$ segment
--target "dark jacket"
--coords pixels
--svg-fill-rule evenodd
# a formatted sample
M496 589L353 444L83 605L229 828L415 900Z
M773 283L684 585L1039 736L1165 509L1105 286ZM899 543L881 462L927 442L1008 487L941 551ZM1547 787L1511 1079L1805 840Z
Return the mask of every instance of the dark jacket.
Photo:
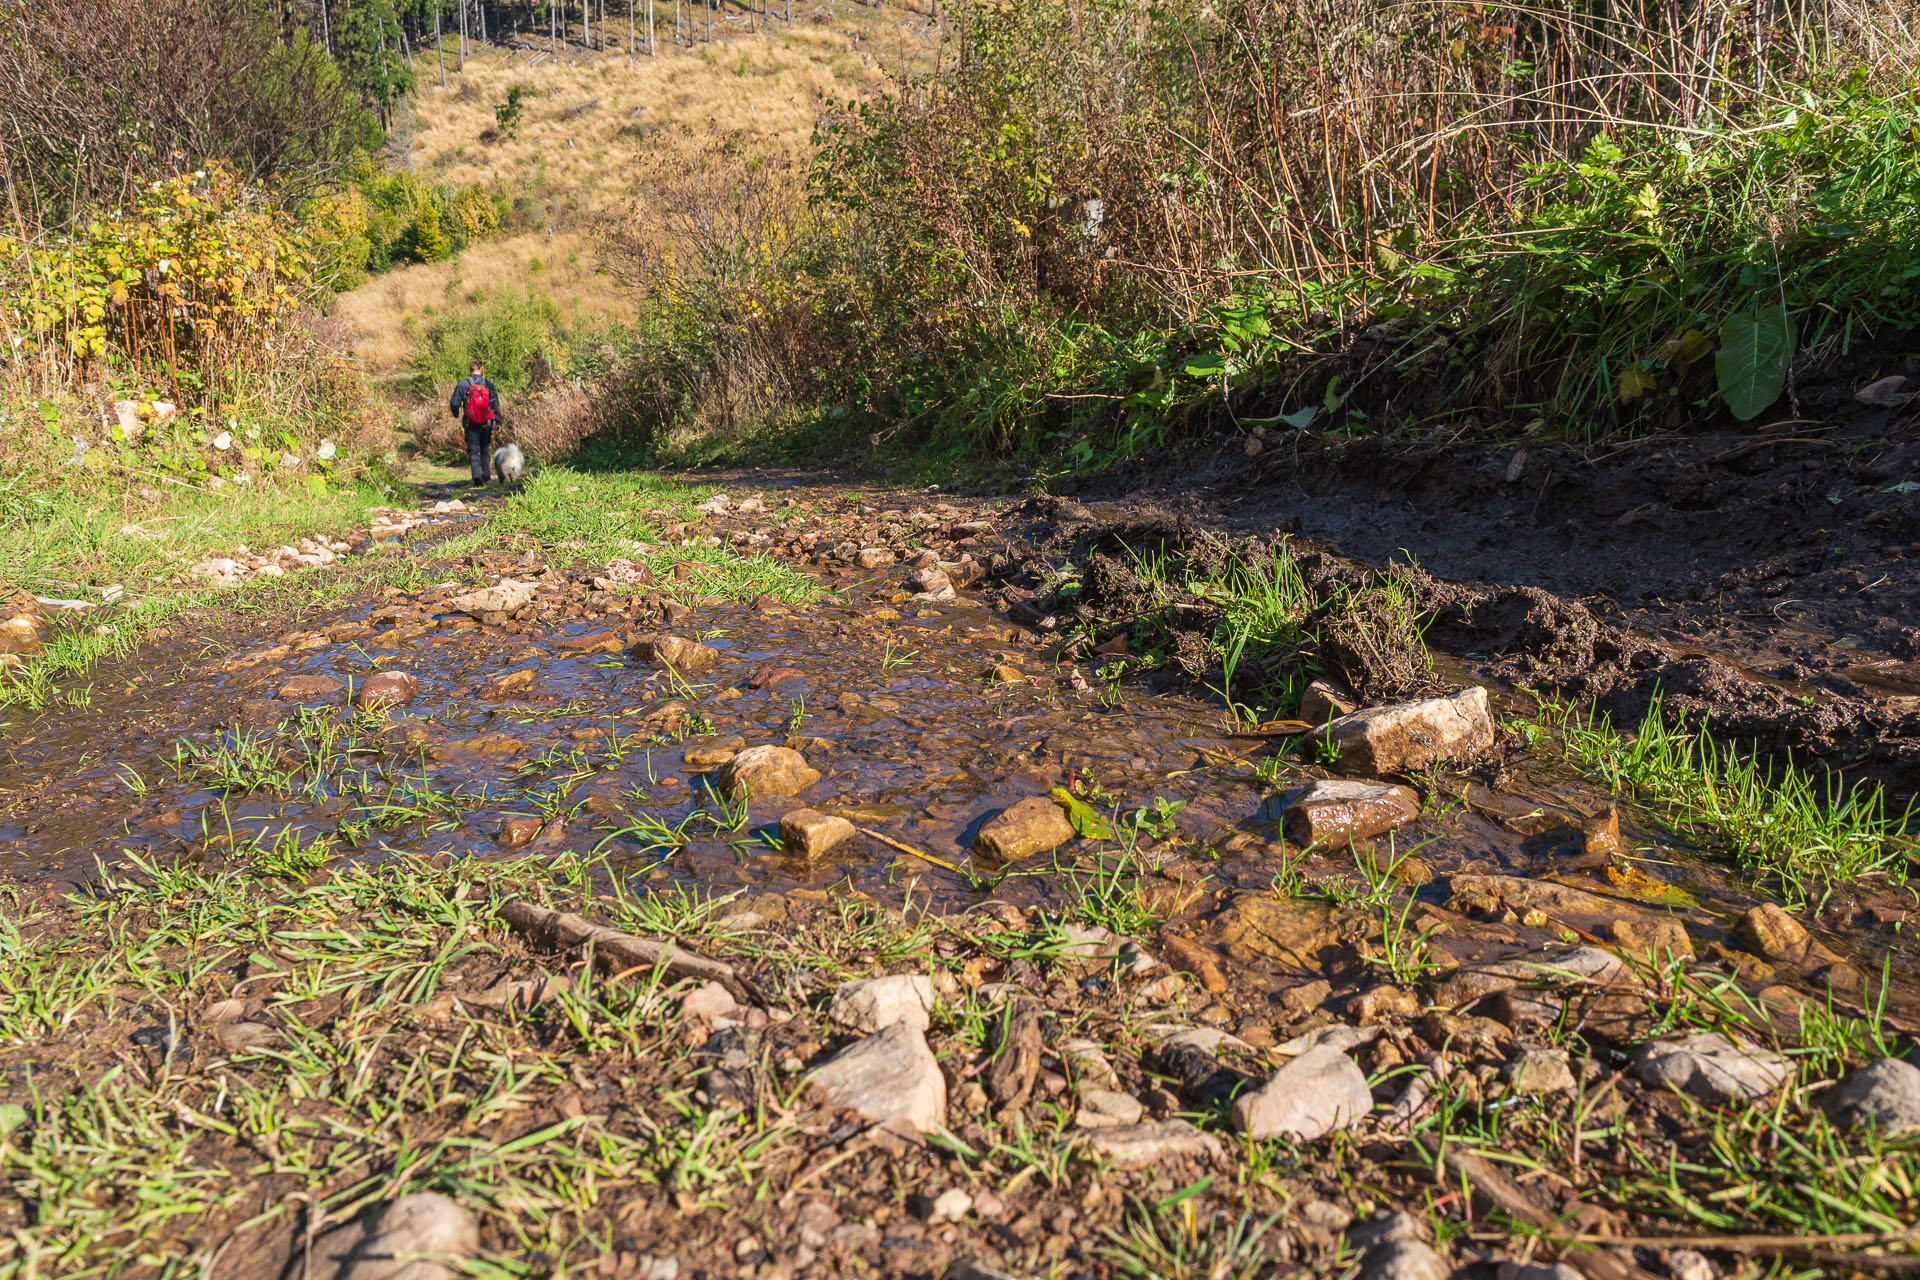
M449 401L450 411L464 420L466 403L469 389L476 380L472 375L457 382ZM479 376L477 381L488 389L493 419L489 425L498 426L501 418L501 405L497 388L483 376Z

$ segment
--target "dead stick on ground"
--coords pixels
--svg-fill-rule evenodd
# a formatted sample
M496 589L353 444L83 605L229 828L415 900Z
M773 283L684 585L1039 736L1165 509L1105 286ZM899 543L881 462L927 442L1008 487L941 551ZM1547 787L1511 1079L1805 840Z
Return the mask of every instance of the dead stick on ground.
M577 914L561 912L521 900L507 902L499 911L500 918L532 945L556 951L591 945L595 969L611 975L633 970L661 968L674 977L717 982L739 1001L765 1007L768 1001L748 979L736 972L732 965L694 953L672 943L646 939L594 923Z
M872 829L861 826L855 826L857 831L903 852L959 875L967 874L954 864L901 842Z
M1493 1208L1525 1226L1550 1235L1563 1224L1561 1218L1536 1205L1517 1184L1477 1154L1448 1148L1437 1139L1421 1140L1421 1145L1449 1171L1463 1180ZM1581 1238L1563 1238L1553 1241L1562 1249L1560 1260L1593 1280L1653 1280L1650 1272Z

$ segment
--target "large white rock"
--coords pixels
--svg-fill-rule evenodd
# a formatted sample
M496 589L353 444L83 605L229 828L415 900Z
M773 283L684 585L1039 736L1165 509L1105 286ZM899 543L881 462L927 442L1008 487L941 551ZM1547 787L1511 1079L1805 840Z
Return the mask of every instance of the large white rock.
M324 1233L314 1243L310 1273L314 1280L452 1280L461 1273L454 1265L474 1257L479 1251L479 1228L472 1213L448 1197L431 1191L402 1196L376 1211Z
M451 608L476 616L488 613L511 613L531 602L537 590L537 584L520 582L511 578L504 578L494 586L455 596L448 602Z
M1476 759L1494 744L1494 728L1484 687L1472 686L1453 695L1364 709L1336 719L1312 733L1313 742L1331 742L1338 752L1338 768L1346 772L1379 775L1420 769L1443 759L1462 764Z
M1793 1074L1784 1056L1760 1047L1736 1043L1716 1033L1695 1033L1676 1039L1651 1042L1643 1048L1636 1067L1640 1079L1649 1086L1669 1088L1711 1105L1765 1097L1780 1088Z
M1364 1073L1344 1052L1323 1045L1306 1051L1278 1070L1260 1089L1236 1097L1230 1115L1235 1128L1256 1139L1281 1137L1296 1141L1311 1141L1336 1130L1345 1129L1372 1109L1372 1100Z
M857 1042L821 1067L811 1079L830 1106L840 1110L852 1110L872 1122L918 1132L933 1131L944 1127L947 1099L945 1078L921 1030L905 1023L897 1023Z
M900 1023L924 1032L929 1027L934 998L932 983L927 975L903 974L846 982L836 990L827 1012L829 1020L848 1030L869 1035Z

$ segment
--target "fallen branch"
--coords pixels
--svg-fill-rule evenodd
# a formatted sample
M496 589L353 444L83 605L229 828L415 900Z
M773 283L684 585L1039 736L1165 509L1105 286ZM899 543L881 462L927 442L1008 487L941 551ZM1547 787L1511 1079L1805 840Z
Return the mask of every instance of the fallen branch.
M508 926L534 946L553 951L590 947L596 971L617 975L628 971L661 969L673 977L717 982L740 1002L765 1007L769 1002L748 979L736 972L732 965L685 950L673 943L646 939L591 922L580 915L552 910L520 899L504 904L498 913Z

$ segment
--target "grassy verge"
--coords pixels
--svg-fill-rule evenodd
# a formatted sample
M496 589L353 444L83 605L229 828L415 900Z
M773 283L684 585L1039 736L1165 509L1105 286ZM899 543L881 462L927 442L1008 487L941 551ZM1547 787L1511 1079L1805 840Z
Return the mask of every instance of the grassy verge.
M1714 741L1706 726L1669 722L1657 697L1638 727L1630 734L1617 731L1606 717L1547 703L1541 725L1557 732L1568 761L1625 796L1645 804L1681 836L1724 848L1747 873L1777 888L1796 906L1815 900L1834 885L1874 878L1904 884L1920 848L1913 831L1914 805L1895 815L1879 785L1849 787L1838 774L1816 774L1787 761L1772 765L1741 756L1734 747Z
M27 665L0 674L0 708L40 709L57 704L85 705L88 673L100 662L129 653L152 634L189 614L228 620L268 616L388 585L420 585L438 567L462 556L507 547L601 560L630 559L686 594L719 600L750 600L763 595L798 603L819 594L814 580L765 558L746 557L691 537L668 539L663 527L698 519L697 504L709 491L638 472L585 472L557 466L540 468L477 528L413 553L360 558L279 578L255 577L239 587L212 586L185 574L192 562L245 544L257 549L311 534L365 525L368 507L398 502L391 490L364 485L315 495L270 488L234 496L193 493L143 508L137 521L128 521L126 507L63 496L46 502L38 519L0 527L0 556L11 555L26 567L18 581L36 594L102 602L81 624L55 634ZM134 529L159 531L155 538L127 532Z

